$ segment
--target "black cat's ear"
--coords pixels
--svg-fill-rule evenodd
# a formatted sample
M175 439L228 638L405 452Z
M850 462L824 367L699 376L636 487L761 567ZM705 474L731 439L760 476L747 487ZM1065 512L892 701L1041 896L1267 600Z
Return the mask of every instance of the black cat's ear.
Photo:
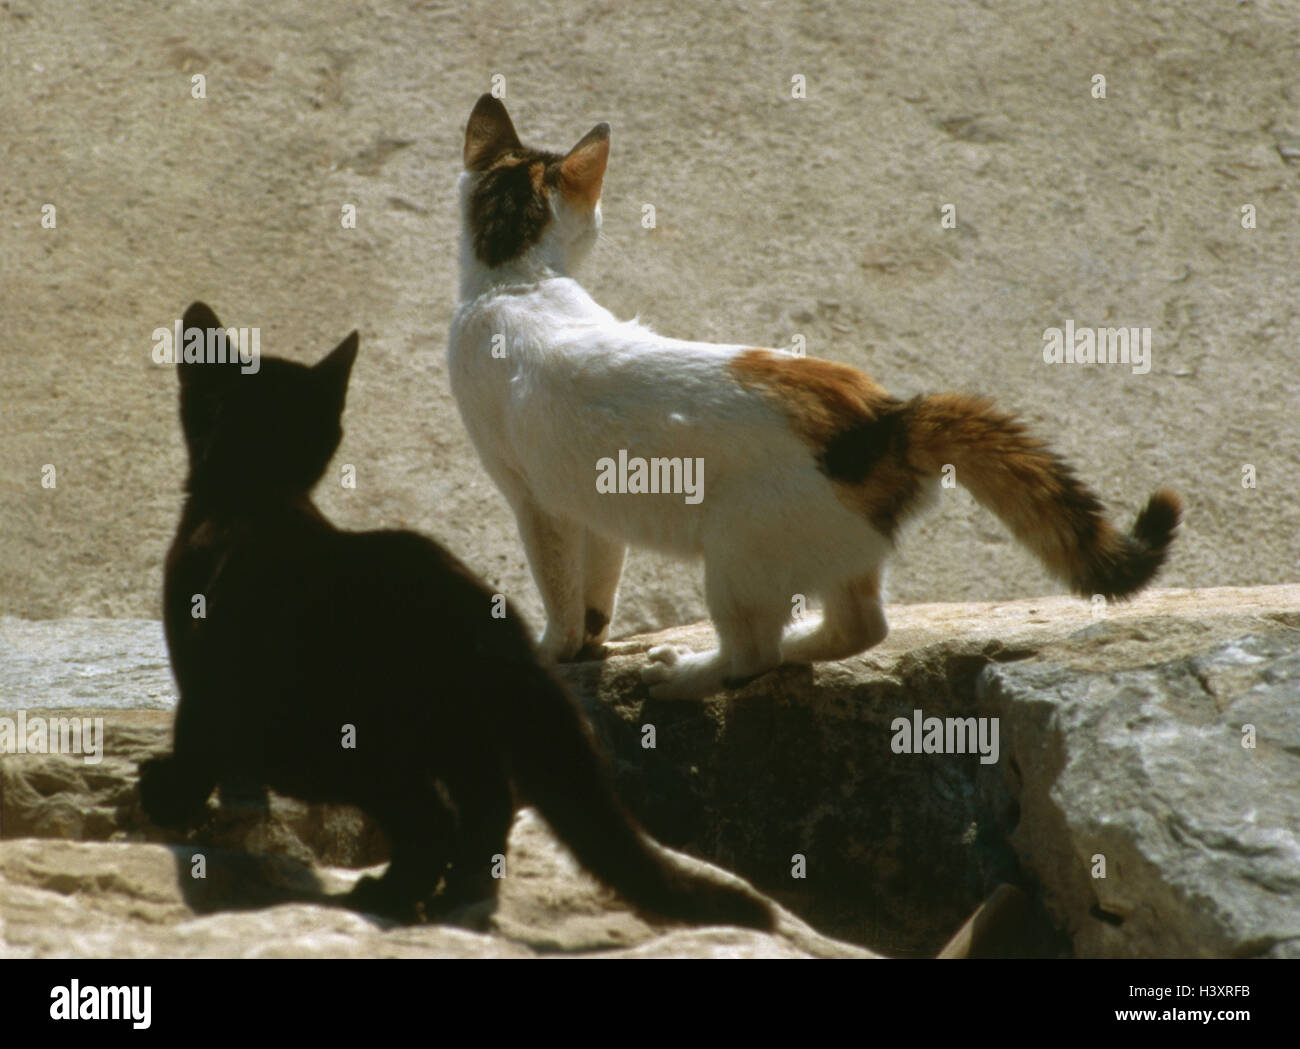
M579 141L560 163L560 186L567 200L576 205L592 210L599 199L610 148L610 124L603 122L598 124Z
M217 328L223 327L212 309L201 301L195 301L186 310L183 319L184 328L197 327L205 329L209 327Z
M469 171L481 171L487 168L504 153L523 148L504 105L500 100L489 94L485 94L480 97L471 114L467 125L464 152L464 166Z
M332 351L314 366L313 371L337 399L341 410L344 401L350 374L357 352L359 341L359 333L354 330Z
M195 301L188 307L183 316L180 343L174 349L179 380L182 386L187 386L198 380L209 380L221 378L236 370L224 367L208 367L201 363L185 363L184 347L194 339L201 339L200 345L206 347L208 330L224 328L212 309L201 301ZM192 336L190 332L197 329L202 335Z

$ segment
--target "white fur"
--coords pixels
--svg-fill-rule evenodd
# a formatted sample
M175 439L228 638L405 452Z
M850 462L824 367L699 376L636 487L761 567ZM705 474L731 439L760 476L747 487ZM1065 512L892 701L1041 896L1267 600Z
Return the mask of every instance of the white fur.
M467 234L461 237L461 302L451 322L449 376L464 422L484 465L510 502L548 615L541 649L551 659L570 659L585 644L603 643L605 631L589 637L583 629L588 607L611 619L625 544L704 558L708 606L721 642L719 650L693 655L657 648L644 672L656 698L690 698L715 692L727 680L748 678L781 664L783 655L803 661L844 657L879 641L885 634L877 571L891 543L838 499L807 445L762 395L737 383L725 366L744 347L682 341L661 336L639 323L620 321L593 300L568 274L596 240L600 207L583 216L558 199L542 241L519 258L489 271L474 255ZM624 449L632 456L703 459L703 500L696 506L673 494L600 494L596 488L597 462ZM826 623L781 638L796 594L825 601ZM504 335L504 359L491 355L494 334ZM462 209L475 175L461 176Z

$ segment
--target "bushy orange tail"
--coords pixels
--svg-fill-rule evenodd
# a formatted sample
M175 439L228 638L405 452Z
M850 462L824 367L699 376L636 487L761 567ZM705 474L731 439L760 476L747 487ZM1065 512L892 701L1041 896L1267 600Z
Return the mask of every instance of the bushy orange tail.
M1109 599L1127 598L1147 585L1163 564L1181 516L1181 501L1176 492L1163 488L1152 495L1126 535L1110 524L1100 499L1078 479L1071 467L1027 432L1023 424L983 400L956 394L941 394L917 399L902 407L907 416L907 442L911 463L929 473L938 474L947 463L955 467L957 481L1005 523L1015 536L1041 559L1047 568L1080 595L1102 594Z

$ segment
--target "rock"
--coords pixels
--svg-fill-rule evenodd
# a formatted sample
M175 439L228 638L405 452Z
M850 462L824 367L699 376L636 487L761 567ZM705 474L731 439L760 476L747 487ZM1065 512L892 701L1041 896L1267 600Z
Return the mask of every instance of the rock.
M1190 828L1202 825L1203 795L1225 798L1222 820L1256 809L1261 835L1287 827L1282 801L1261 802L1259 773L1219 760L1193 760L1206 729L1193 711L1204 690L1193 674L1171 675L1168 664L1202 659L1212 675L1228 674L1214 650L1252 635L1300 651L1300 586L1152 592L1094 618L1090 604L1065 597L993 604L890 607L891 636L864 656L811 668L786 668L699 705L646 700L637 675L647 649L664 642L700 649L714 643L705 623L617 643L605 663L566 667L615 759L619 790L651 831L666 843L735 870L821 930L885 954L934 955L1001 882L1017 885L1031 898L1033 921L1020 939L1039 954L1181 955L1199 927L1182 910L1156 912L1150 920L1189 923L1162 939L1138 921L1116 927L1081 904L1079 855L1072 820L1132 819L1135 834L1180 815ZM1058 812L1053 755L1065 744L1073 760L1111 746L1090 719L1070 728L1029 702L1052 703L1045 690L1071 682L1090 697L1089 717L1123 720L1133 700L1123 685L1109 691L1096 683L1122 671L1170 682L1169 714L1161 726L1173 753L1188 747L1186 760L1153 765L1136 779L1116 770L1096 808L1070 809L1046 832L1039 812ZM1291 935L1300 899L1284 873L1294 838L1282 837L1272 853L1243 849L1232 885L1197 884L1203 910L1257 910L1253 934L1208 940L1197 952L1223 954ZM928 716L998 716L1003 732L999 763L983 766L976 755L893 754L891 722L920 708ZM1295 734L1274 710L1255 756L1272 746L1270 788L1296 797L1300 778L1298 755L1268 741ZM1205 844L1171 837L1154 853L1145 877L1163 881L1167 897L1187 881L1181 870ZM1124 863L1109 870L1108 892L1129 884ZM1014 691L980 688L980 681L1024 682ZM644 725L655 725L656 749L642 748ZM1262 703L1249 674L1235 687ZM796 853L805 859L806 879L792 878ZM1266 660L1256 668L1261 675L1281 673ZM1014 790L1016 766L1027 779ZM1219 896L1245 894L1238 905Z
M520 814L511 836L502 904L487 931L433 926L394 930L320 902L384 859L384 843L356 810L306 806L274 796L268 813L210 802L215 818L202 834L176 838L146 824L135 791L135 761L168 747L171 714L153 710L61 711L105 717L106 754L99 766L69 756L0 755L0 951L13 954L527 955L555 951L625 955L933 955L965 927L962 952L1046 956L1292 955L1300 942L1297 838L1300 764L1294 697L1300 692L1300 586L1153 592L1095 618L1090 604L1070 599L889 608L892 635L874 651L839 663L781 670L701 704L648 701L638 676L648 648L666 642L702 649L713 642L707 623L614 642L605 660L563 667L613 756L620 794L661 842L739 873L789 910L777 935L651 925L581 872L530 809ZM894 753L893 719L924 716L998 718L999 761L984 765L977 754ZM33 650L58 660L60 632L71 629L84 671L95 674L93 625L51 622L20 624ZM969 927L966 922L1000 885L1014 886L1014 908L988 906ZM196 851L207 856L207 883L187 877ZM1256 726L1256 748L1241 748L1241 724ZM1106 879L1091 878L1092 855L1107 859ZM65 675L36 661L33 670L53 682Z
M1034 944L1019 942L1020 934L1027 928L1032 929L1037 920L1031 903L1023 892L1014 886L1001 884L938 954L939 959L1018 956L1033 950Z
M136 766L142 760L170 749L172 715L165 711L66 709L59 711L29 711L29 717L75 715L104 718L105 753L98 765L60 755L0 755L0 838L61 838L82 841L138 840L167 841L174 838L150 824L139 807ZM305 863L315 862L344 866L367 866L387 861L385 841L358 810L344 806L309 806L292 799L274 796L268 816L260 818L209 802L215 819L200 835L186 839L193 844L283 855Z
M0 842L0 957L528 957L556 951L612 957L871 957L870 952L825 938L785 913L773 935L722 927L687 930L649 923L576 868L532 809L523 809L512 830L500 905L487 931L445 925L395 926L325 902L328 896L346 892L363 872L334 867L310 867L288 857L206 847L118 842L81 842L23 839ZM191 877L197 855L204 856L205 878Z
M774 935L721 927L689 930L643 918L580 869L532 809L521 809L511 833L500 905L486 932L447 926L394 927L335 906L327 898L347 892L364 872L379 873L388 855L383 838L360 811L346 806L310 806L272 794L268 812L209 801L213 819L201 830L179 836L150 825L139 806L135 763L170 746L171 715L162 711L78 710L75 714L105 718L106 755L97 766L66 755L0 755L0 956L175 957L208 956L311 957L524 957L554 951L635 957L872 957L872 952L824 937L783 911ZM682 855L677 861L717 880L732 876ZM196 856L203 856L203 878L193 877Z
M1017 852L1035 874L1079 953L1092 956L1230 957L1300 955L1300 637L1289 635L1251 635L1149 667L1087 673L1051 663L989 667L980 678L981 699L1002 717L1004 762L999 766L1021 811L1013 839Z
M161 622L144 619L113 620L80 618L31 621L4 615L0 619L0 708L62 708L90 706L170 710L175 704L175 692Z

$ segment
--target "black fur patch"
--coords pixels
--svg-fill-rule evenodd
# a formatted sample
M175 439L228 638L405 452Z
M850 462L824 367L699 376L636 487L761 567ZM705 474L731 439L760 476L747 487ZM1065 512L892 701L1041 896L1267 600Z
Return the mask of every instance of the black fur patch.
M1076 537L1081 549L1089 549L1097 544L1099 533L1105 518L1105 507L1095 493L1084 484L1075 471L1062 457L1053 452L1047 452L1061 489L1058 500L1070 530Z
M873 504L868 513L872 525L884 535L892 538L919 494L921 479L907 464L910 430L916 402L893 401L872 418L860 420L835 434L826 444L818 458L818 467L833 481L851 485L861 483L878 470L888 471L889 483L883 486L884 495Z
M901 459L906 457L911 410L910 405L895 402L873 418L861 420L835 434L826 444L819 458L819 466L831 480L852 484L862 482L874 469L878 461L887 456Z
M597 635L605 628L609 621L607 616L598 610L593 608L587 608L585 615L585 631L588 636L593 636Z
M1172 540L1181 518L1181 506L1177 496L1170 492L1161 491L1154 494L1138 516L1129 535L1118 535L1113 543L1103 548L1094 542L1087 555L1085 577L1076 584L1076 589L1085 594L1101 594L1110 600L1125 600L1146 586L1164 564Z
M517 257L538 241L552 218L546 190L556 182L561 155L531 150L509 154L484 173L472 190L469 201L469 220L475 255L490 268ZM534 183L533 172L538 162L545 166L544 184L540 187Z

